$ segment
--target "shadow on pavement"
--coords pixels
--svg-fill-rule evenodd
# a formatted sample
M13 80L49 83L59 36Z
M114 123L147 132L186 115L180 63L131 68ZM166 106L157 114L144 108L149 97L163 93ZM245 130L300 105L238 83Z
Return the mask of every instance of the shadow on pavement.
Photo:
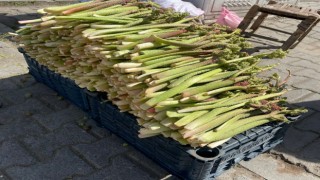
M288 130L285 135L283 143L275 148L276 151L294 156L295 157L302 160L315 163L320 163L320 112L314 110L314 107L320 107L320 99L315 101L304 101L297 103L291 105L298 107L303 107L308 108L309 112L304 114L295 122L291 124Z
M4 13L0 13L0 23L12 29L12 30L16 30L19 29L20 25L18 22L20 20L27 20L39 18L40 16L39 14L35 13L22 14L16 15L8 15ZM2 32L0 33L4 33L6 32Z
M93 120L84 118L88 116L78 108L74 106L67 100L61 97L55 92L41 83L36 82L34 78L28 74L24 74L6 78L0 78L0 170L7 168L6 164L13 163L15 164L24 163L25 153L18 150L13 146L8 150L2 147L3 142L14 141L19 141L35 156L39 159L35 166L39 167L44 164L43 168L33 170L33 173L21 174L26 179L41 179L43 173L47 170L51 172L57 168L68 169L68 165L65 161L70 162L70 158L74 161L72 165L76 171L71 171L56 173L59 178L52 177L53 174L45 176L54 179L67 179L73 175L84 174L100 174L101 178L95 178L85 177L82 179L114 179L109 177L117 177L116 179L128 179L127 174L137 173L130 179L161 179L169 174L164 170L142 154L126 144L122 139L115 137L107 130L98 128ZM57 161L54 160L63 149L75 148L77 145L82 146L85 153L79 158L74 158L80 156L78 152L69 154L61 160ZM80 159L91 158L91 153L94 160L99 158L99 162L93 161L98 167L92 173L88 165L82 165L86 163ZM125 167L114 171L110 168ZM170 180L178 180L173 175ZM27 143L28 139L32 139L32 143ZM56 161L60 167L54 167ZM29 169L29 166L23 167L22 169ZM2 175L0 171L0 180ZM10 171L15 173L15 170Z

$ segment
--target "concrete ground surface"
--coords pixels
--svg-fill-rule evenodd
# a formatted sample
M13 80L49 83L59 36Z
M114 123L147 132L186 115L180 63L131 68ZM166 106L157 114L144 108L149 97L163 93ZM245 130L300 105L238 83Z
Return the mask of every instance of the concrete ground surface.
M148 179L177 179L166 171L129 145L123 140L104 129L97 127L93 121L86 118L86 114L42 84L36 82L28 73L28 69L23 57L16 49L17 45L4 38L0 38L0 180L21 179L33 180L42 179L129 179L135 180ZM273 71L278 73L284 78L287 74L287 69L291 70L292 76L288 83L288 88L292 90L286 94L291 105L307 107L309 111L298 122L292 123L285 136L284 142L276 148L249 161L243 161L216 179L223 180L247 180L251 179L286 180L307 180L320 179L320 23L296 48L290 51L287 58L280 60L265 60L265 64L281 62ZM38 6L31 7L0 7L0 33L4 33L17 28L16 19L32 18L38 16L30 13L35 12ZM280 18L272 18L263 23L264 25L290 32L295 31L298 21ZM260 28L257 34L270 36L282 40L286 39L287 35ZM301 5L320 9L320 2L301 2ZM259 40L254 44L261 45L268 44L267 40ZM84 124L92 129L84 128Z

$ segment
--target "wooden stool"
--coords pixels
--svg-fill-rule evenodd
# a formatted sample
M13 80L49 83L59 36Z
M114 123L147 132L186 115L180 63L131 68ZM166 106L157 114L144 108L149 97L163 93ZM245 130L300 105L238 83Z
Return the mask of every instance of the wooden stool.
M260 11L261 13L249 29L253 29L249 34L253 34L260 26L269 14L290 18L294 19L301 20L301 22L298 26L297 30L285 41L281 48L284 50L288 50L289 48L293 48L304 39L304 38L320 20L320 11L309 9L311 8L305 8L287 4L279 3L274 1L270 1L267 5L261 6L257 5L253 5L246 15L243 20L238 27L244 33L249 26L253 20L255 16L257 16Z

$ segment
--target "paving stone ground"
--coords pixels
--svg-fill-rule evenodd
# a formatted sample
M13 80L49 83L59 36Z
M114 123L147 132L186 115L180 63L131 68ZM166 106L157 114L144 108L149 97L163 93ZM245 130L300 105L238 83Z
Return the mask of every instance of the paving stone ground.
M7 179L24 179L28 180L47 179L142 179L176 179L166 171L122 140L104 129L97 127L93 121L87 118L85 113L42 84L36 82L28 73L27 66L22 56L16 49L16 45L5 39L0 39L0 180ZM320 57L320 23L314 29L305 40L289 53L288 57L280 61L280 65L273 70L284 77L287 75L287 69L291 70L292 76L287 85L292 90L286 95L291 104L298 107L303 106L309 108L309 113L303 115L301 119L291 125L284 138L284 142L271 151L263 154L247 162L242 162L220 176L218 180L247 180L251 179L290 180L307 180L320 179ZM270 27L279 28L283 30L293 32L298 24L295 20L279 18L268 19L264 24ZM16 18L36 16L29 14L39 7L4 9L0 7L0 12L8 12L8 17ZM288 37L262 28L257 31L258 34L271 36L283 40ZM14 24L8 27L8 21L2 22L3 19L9 20L0 16L0 33L11 31L15 28ZM320 8L320 2L303 2L302 5L316 8ZM92 127L90 131L82 129L80 124L84 122ZM255 44L262 45L269 42L259 39ZM277 63L277 60L266 60L264 64Z

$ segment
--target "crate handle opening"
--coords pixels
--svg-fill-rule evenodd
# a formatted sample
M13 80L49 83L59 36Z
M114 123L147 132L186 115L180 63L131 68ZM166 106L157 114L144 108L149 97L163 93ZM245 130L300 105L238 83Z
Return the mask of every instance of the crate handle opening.
M220 156L221 154L220 150L217 148L198 148L200 149L189 150L188 153L193 156L197 159L203 161L209 161L214 159Z

